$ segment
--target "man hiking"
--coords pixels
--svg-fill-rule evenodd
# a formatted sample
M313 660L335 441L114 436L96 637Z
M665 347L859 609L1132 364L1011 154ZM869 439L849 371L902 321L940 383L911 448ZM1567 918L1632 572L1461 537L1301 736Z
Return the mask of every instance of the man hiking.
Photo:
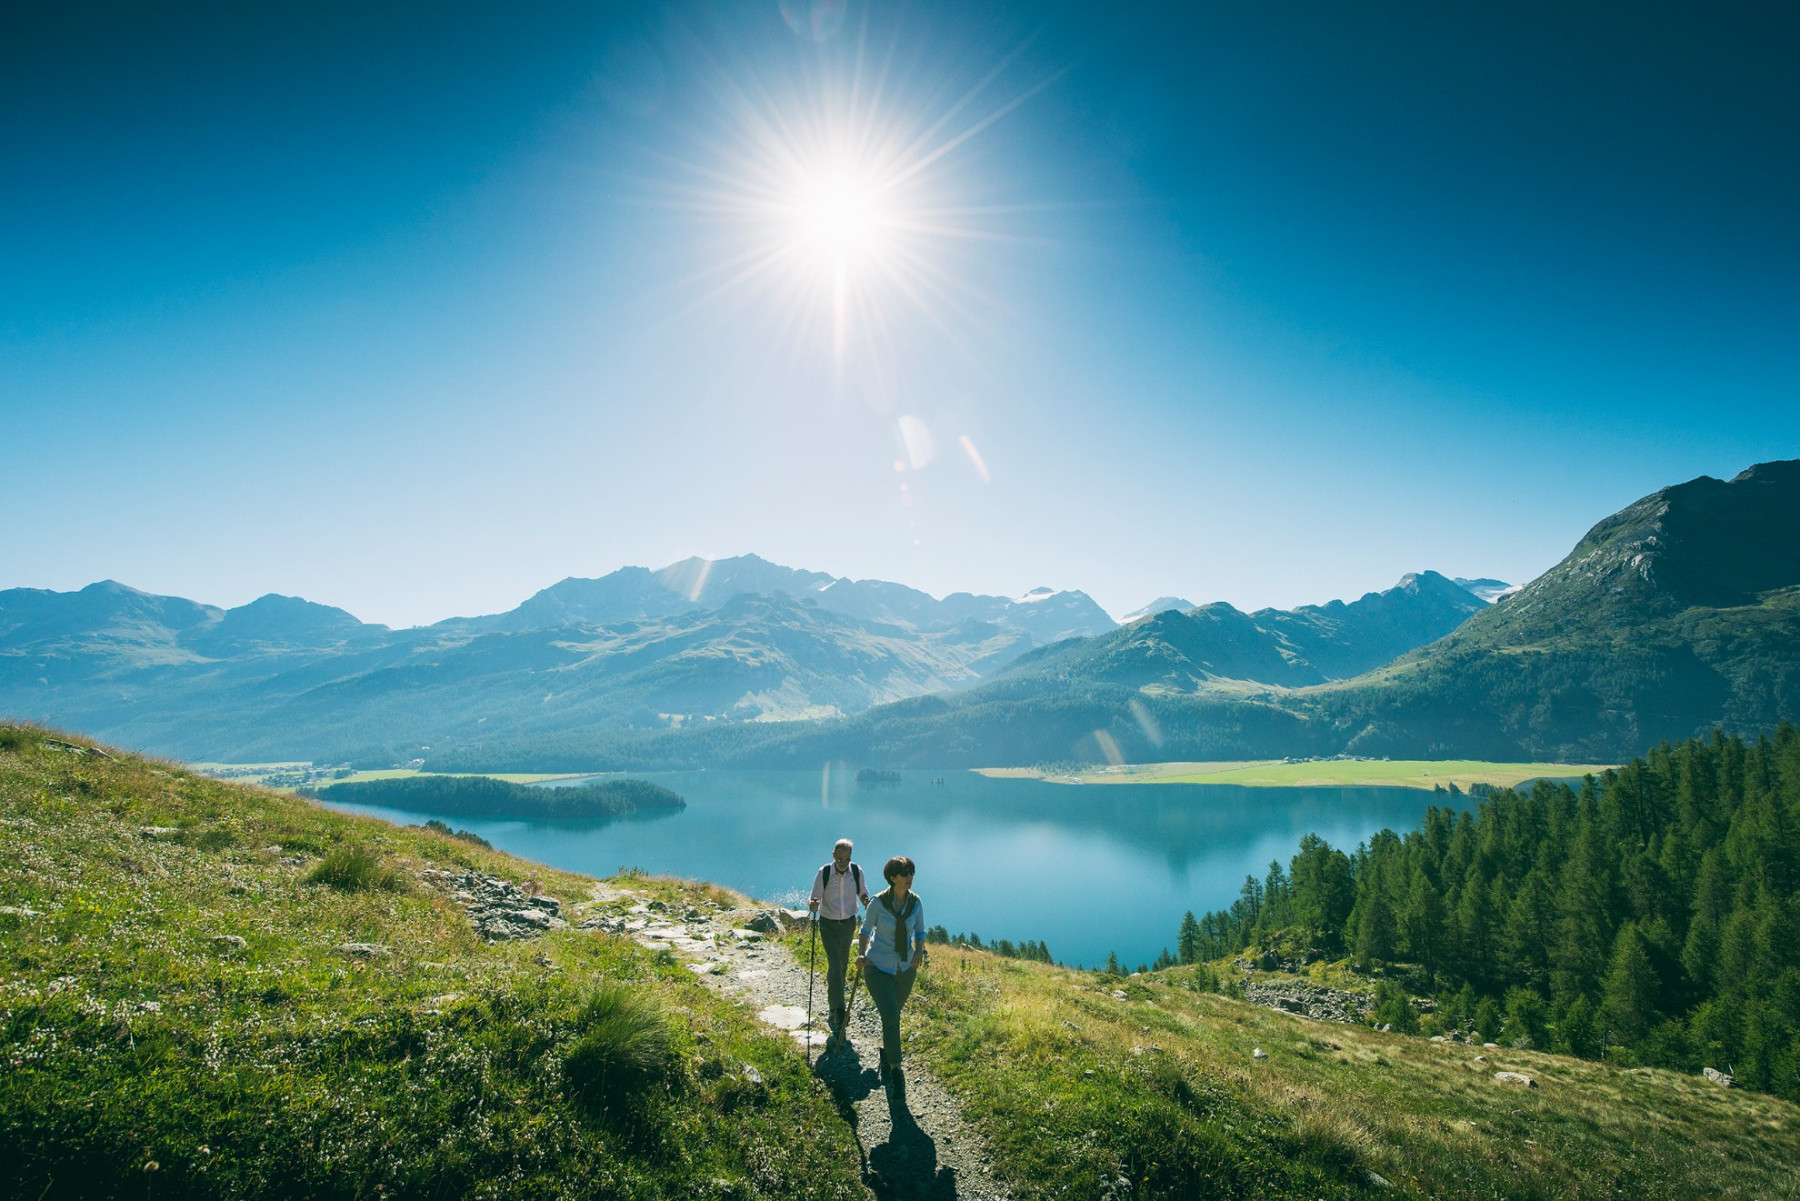
M818 917L828 962L828 998L832 1046L840 1045L845 1037L845 983L851 943L856 931L860 905L868 905L870 897L864 884L862 869L852 861L853 844L849 838L841 838L834 845L831 862L824 865L814 876L808 908Z

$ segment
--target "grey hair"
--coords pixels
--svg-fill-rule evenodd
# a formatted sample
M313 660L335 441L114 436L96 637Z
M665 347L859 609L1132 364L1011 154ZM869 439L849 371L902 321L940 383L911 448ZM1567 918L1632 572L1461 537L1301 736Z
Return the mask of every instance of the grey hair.
M853 843L851 839L847 838L841 838L836 841L833 849L844 848L853 849Z

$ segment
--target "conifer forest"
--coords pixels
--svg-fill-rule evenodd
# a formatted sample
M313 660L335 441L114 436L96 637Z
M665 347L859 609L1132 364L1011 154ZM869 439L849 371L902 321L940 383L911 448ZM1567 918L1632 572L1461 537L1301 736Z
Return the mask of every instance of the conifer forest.
M1474 813L1434 806L1419 829L1400 835L1386 830L1348 854L1309 834L1286 868L1273 862L1265 879L1248 878L1230 909L1183 919L1177 944L1182 962L1210 961L1258 947L1307 958L1348 958L1353 968L1377 976L1375 1022L1424 1033L1463 1031L1505 1044L1690 1071L1714 1066L1749 1087L1800 1100L1800 796L1800 727L1784 724L1772 736L1750 740L1720 735L1659 748L1578 788L1547 782L1485 796Z

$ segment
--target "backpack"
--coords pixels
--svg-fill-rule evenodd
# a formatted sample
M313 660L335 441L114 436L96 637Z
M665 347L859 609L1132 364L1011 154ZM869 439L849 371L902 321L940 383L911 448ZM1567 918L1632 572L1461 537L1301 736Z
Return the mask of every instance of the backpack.
M858 899L867 894L860 865L853 861L849 869L852 874ZM822 867L819 876L819 885L822 892L829 882L832 864L828 863Z

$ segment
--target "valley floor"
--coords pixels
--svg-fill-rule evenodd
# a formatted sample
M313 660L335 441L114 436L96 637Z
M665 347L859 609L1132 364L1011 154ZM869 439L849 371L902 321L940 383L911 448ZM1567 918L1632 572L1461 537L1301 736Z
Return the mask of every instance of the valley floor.
M1478 783L1502 789L1539 778L1574 779L1608 770L1617 764L1499 763L1476 761L1411 761L1326 759L1297 761L1287 760L1153 763L1095 767L1065 773L1032 768L979 768L980 773L995 778L1043 779L1052 782L1096 784L1227 784L1252 787L1402 787L1429 790L1454 786L1465 792Z

